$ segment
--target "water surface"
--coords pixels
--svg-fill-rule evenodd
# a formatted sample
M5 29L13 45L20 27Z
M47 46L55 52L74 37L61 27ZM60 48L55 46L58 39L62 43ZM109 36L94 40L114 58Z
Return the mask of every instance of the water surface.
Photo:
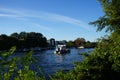
M38 65L40 65L43 72L44 73L48 75L54 74L56 71L61 70L67 71L74 68L74 62L79 62L83 60L85 58L82 56L78 54L80 53L84 53L93 51L93 49L79 49L71 48L71 49L70 53L69 53L62 55L54 54L54 50L48 50L41 52L35 52L33 56L37 58L38 58Z

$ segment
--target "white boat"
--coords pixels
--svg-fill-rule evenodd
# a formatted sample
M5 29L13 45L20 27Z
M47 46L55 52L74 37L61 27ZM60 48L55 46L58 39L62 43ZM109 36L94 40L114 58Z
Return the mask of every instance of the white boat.
M84 46L79 46L81 47L77 47L80 49L84 49Z
M56 45L56 49L55 49L54 53L59 54L69 53L71 51L65 47L67 46L65 45Z

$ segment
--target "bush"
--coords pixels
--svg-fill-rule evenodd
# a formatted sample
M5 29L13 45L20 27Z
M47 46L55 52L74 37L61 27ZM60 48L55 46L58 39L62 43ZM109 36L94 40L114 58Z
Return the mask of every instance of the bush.
M95 49L91 54L86 56L85 60L81 62L77 62L75 65L75 66L74 70L71 70L71 71L67 73L61 72L56 73L54 77L53 78L57 80L57 79L62 80L120 80L120 37L119 33L115 32L114 31L111 35L106 38L105 37L99 40L98 45Z
M34 52L30 51L31 52L27 53L22 57L17 57L13 56L14 54L14 52L16 48L14 47L13 47L7 52L1 52L0 55L0 79L3 80L45 80L45 78L42 74L38 75L37 73L41 73L40 70L36 72L36 71L30 69L30 65L34 63L35 63L35 59L32 57L32 53Z

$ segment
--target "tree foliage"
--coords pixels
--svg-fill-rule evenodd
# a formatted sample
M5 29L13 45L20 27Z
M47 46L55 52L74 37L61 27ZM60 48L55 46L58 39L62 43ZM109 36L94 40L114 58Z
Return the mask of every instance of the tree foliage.
M68 46L66 47L72 48L70 47L74 47L74 42L72 41L68 41L66 45Z
M86 42L84 38L76 38L78 39L74 40L74 43L76 47L84 46L85 42Z
M98 31L100 31L104 28L106 28L106 31L115 31L120 30L120 21L119 23L120 19L120 1L118 0L97 0L100 1L101 4L105 13L105 15L104 16L99 18L99 19L95 21L90 23L91 24L93 24L98 27L97 30Z
M97 21L91 22L91 24L93 24L97 26L97 31L101 31L104 27L106 30L111 32L111 34L110 36L106 36L100 39L99 38L98 44L94 51L89 55L86 56L85 60L81 62L77 62L75 65L75 68L67 73L63 72L58 72L54 77L55 80L59 79L62 80L68 80L66 79L73 80L120 80L120 1L118 0L99 0L102 6L105 13L105 15L104 16L99 18Z
M75 48L82 46L84 46L86 48L95 48L97 43L98 42L93 42L87 41L83 38L78 38L73 41L69 41L66 43L67 47L71 48L72 47L77 47Z
M8 36L4 34L0 35L0 50L7 50L11 48L12 46L16 46L18 48L25 48L40 47L46 47L47 45L47 41L46 37L45 37L40 33L32 32L28 33L24 32L20 32L22 33L17 34L19 33L14 33L9 36Z
M97 31L101 31L104 28L106 28L106 31L110 31L111 33L111 35L106 37L104 37L101 39L99 39L98 44L94 51L90 54L86 55L86 57L84 61L75 63L75 68L72 70L71 70L68 72L61 71L56 73L51 79L54 80L120 80L120 1L118 0L99 0L102 6L105 13L105 15L104 16L99 18L97 21L91 22L91 24L93 24L97 26ZM4 76L9 76L6 74L4 74ZM0 75L2 75L1 79L3 76L3 74ZM5 36L2 37L6 38ZM6 63L2 64L5 65Z
M32 51L27 54L23 55L25 56L19 57L15 56L14 53L14 52L16 48L14 47L13 47L7 52L1 52L0 55L0 80L45 80L45 78L42 74L40 70L36 71L35 71L31 69L30 70L30 65L33 64L35 64L35 60L36 61L32 56L33 51L32 53ZM38 65L38 67L36 66L38 69L39 67ZM38 74L39 72L39 76Z

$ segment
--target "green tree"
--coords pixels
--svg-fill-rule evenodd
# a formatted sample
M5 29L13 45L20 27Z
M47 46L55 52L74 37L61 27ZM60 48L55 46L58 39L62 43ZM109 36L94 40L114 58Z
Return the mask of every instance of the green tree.
M106 28L106 31L119 31L120 29L119 25L120 27L120 21L119 23L120 19L120 1L118 0L97 0L100 1L101 4L105 13L105 15L101 17L97 20L93 22L89 23L92 24L93 24L98 27L97 30L98 31L100 31L104 28Z
M91 22L91 24L93 24L98 27L97 30L97 31L101 31L104 27L106 30L111 32L111 35L106 37L106 36L101 39L98 40L98 44L94 51L89 55L88 54L84 54L82 55L86 56L85 60L81 62L76 63L75 65L75 69L67 73L63 72L58 72L53 78L57 80L57 79L66 80L66 79L73 80L120 80L120 1L118 0L99 0L99 1L101 4L105 13L105 15L104 16L99 18L97 21ZM73 77L70 77L71 76Z
M27 37L27 33L25 32L20 32L19 37L19 39L23 39L23 40Z
M4 34L0 35L0 50L9 50L12 46L16 46L18 50L19 49L24 48L39 47L47 47L48 46L47 42L47 38L42 35L41 33L31 32L30 33L24 32L20 32L22 33L17 34L19 33L14 33L9 36L8 36Z
M85 48L95 48L97 46L97 42L94 42L86 41L85 46Z
M11 37L15 37L13 38L19 39L19 34L17 33L13 33L9 36Z
M74 42L72 41L68 41L66 45L68 46L66 47L74 47Z
M31 33L27 33L27 35L25 39L24 38L25 42L25 46L29 48L30 47L46 47L47 45L47 40L41 33L29 32Z
M3 50L7 50L11 48L13 46L17 46L18 42L18 39L14 38L15 37L10 37L6 35L2 34L1 36L0 34L0 49Z

